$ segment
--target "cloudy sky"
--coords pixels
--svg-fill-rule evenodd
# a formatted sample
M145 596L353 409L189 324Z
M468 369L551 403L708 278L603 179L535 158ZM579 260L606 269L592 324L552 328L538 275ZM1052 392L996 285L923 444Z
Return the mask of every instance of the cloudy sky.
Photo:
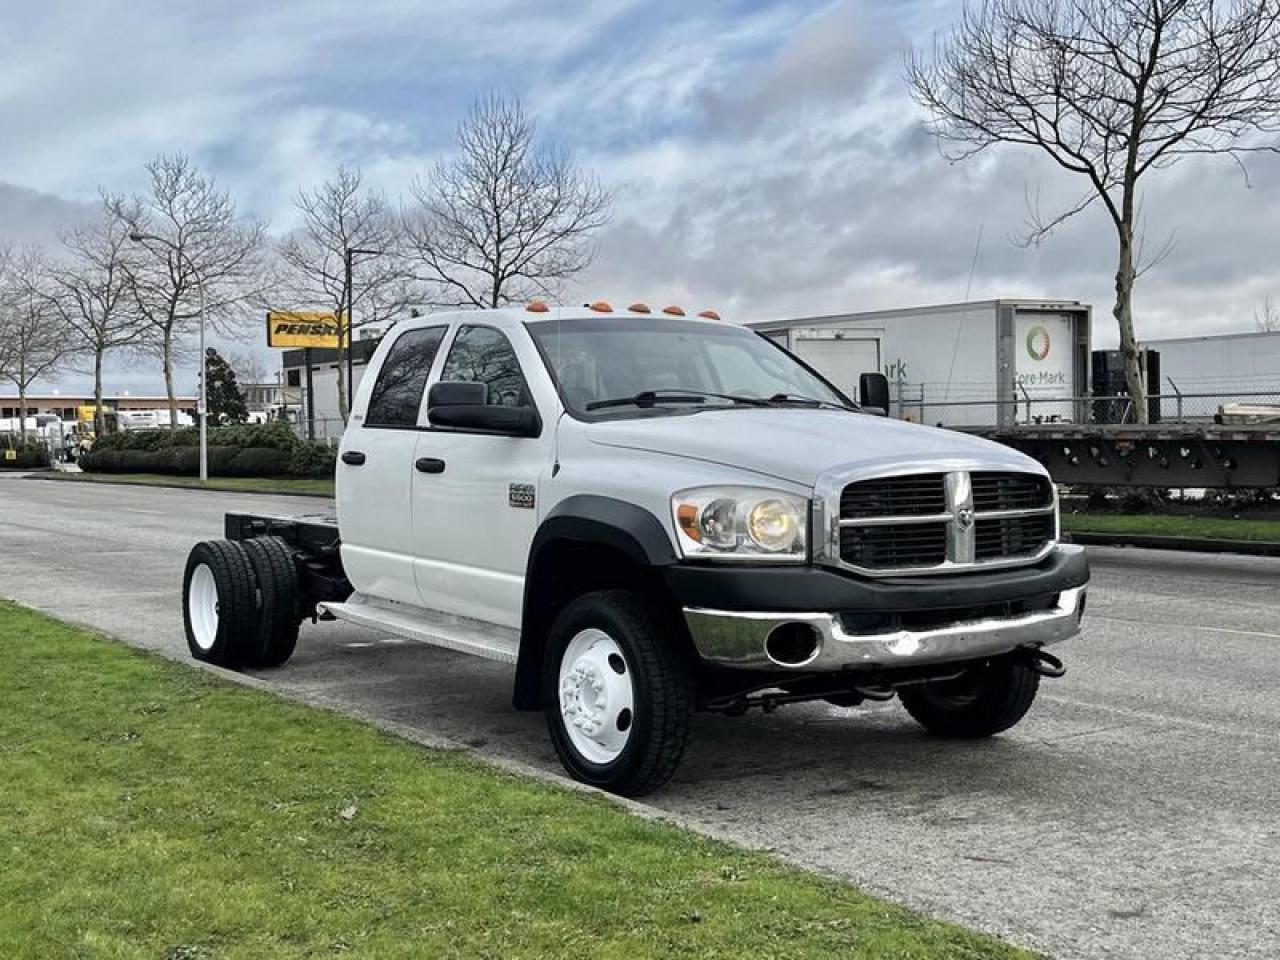
M568 299L599 296L713 306L732 319L752 320L998 296L1074 298L1095 304L1095 343L1115 344L1109 309L1115 243L1101 211L1078 217L1038 248L1024 249L1010 239L1026 228L1027 196L1070 200L1077 189L1032 151L1009 149L951 166L926 134L902 83L902 52L957 17L960 5L949 0L846 0L834 3L635 0L360 0L263 3L258 0L0 0L10 11L0 42L0 242L47 242L88 209L100 187L126 192L143 188L143 165L157 153L184 150L232 192L241 208L284 230L293 224L292 196L347 163L394 197L448 149L455 126L475 95L492 89L521 97L545 137L561 144L616 191L615 219L600 237L598 258ZM1140 338L1254 329L1253 312L1267 294L1280 300L1280 157L1251 161L1248 183L1230 160L1193 160L1151 179L1142 206L1149 249L1173 240L1171 255L1141 280L1136 303ZM107 388L159 391L160 372L117 363ZM71 374L59 386L73 390L87 381Z

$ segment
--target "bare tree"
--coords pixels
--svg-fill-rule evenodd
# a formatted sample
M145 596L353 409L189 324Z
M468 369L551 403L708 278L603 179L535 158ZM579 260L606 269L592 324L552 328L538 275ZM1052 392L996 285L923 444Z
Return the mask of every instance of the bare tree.
M145 327L143 343L161 357L172 427L178 424L178 408L173 379L174 362L198 326L202 287L208 324L223 334L231 334L249 306L261 302L264 280L262 257L265 224L240 218L229 195L197 170L184 154L157 157L147 168L152 182L148 196L140 198L113 198L109 205L111 212L129 224L131 234L140 237L141 255L128 261L132 292Z
M1253 312L1259 332L1280 332L1280 308L1274 301L1270 294L1264 296L1262 303Z
M224 353L225 361L236 372L238 380L242 385L251 384L259 385L267 382L268 371L260 356L256 353L249 350L231 350Z
M63 259L49 268L46 287L42 292L49 307L57 313L71 341L71 349L92 359L95 407L95 434L101 437L105 431L105 417L103 401L103 367L107 353L137 344L147 330L133 295L129 259L136 259L136 252L129 240L130 224L141 220L141 211L136 202L104 196L99 217L62 235Z
M453 306L494 307L540 295L555 296L560 286L591 263L594 253L590 237L609 220L612 196L593 176L581 172L560 150L535 143L535 127L517 100L491 95L476 102L458 130L459 156L437 165L425 179L416 179L411 189L417 204L405 215L411 247L426 280L441 289L441 302Z
M1192 154L1219 154L1240 160L1250 152L1279 150L1267 136L1280 130L1280 0L997 0L966 6L961 22L935 44L931 57L914 50L908 60L907 75L914 98L931 113L932 129L952 159L965 159L999 143L1033 146L1047 153L1059 166L1086 179L1087 187L1078 200L1051 217L1038 219L1036 239L1090 206L1102 204L1115 227L1118 243L1114 312L1119 328L1128 388L1141 422L1146 420L1145 390L1141 380L1132 311L1132 290L1140 272L1135 237L1140 181L1149 171L1165 168Z
M71 350L71 344L57 312L50 307L47 286L48 269L43 252L37 248L30 248L10 260L0 291L0 377L14 384L18 391L20 432L25 442L26 436L27 392L35 381L57 377L61 363Z
M348 413L345 357L355 328L397 316L417 297L411 270L404 257L404 244L400 221L383 194L363 187L362 174L358 169L340 168L334 177L312 190L300 190L294 202L303 219L301 226L281 240L277 248L283 271L276 285L276 297L285 296L289 301L280 308L291 310L315 308L334 313L339 325L338 370L338 405L344 421ZM347 274L348 250L357 266L358 274Z

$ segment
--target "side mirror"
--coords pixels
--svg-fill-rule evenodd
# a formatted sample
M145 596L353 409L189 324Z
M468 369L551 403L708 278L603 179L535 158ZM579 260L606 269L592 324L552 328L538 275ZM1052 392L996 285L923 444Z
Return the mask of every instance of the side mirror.
M485 405L488 399L488 387L484 383L468 381L440 381L431 386L428 395L428 409L447 406L468 405Z
M880 416L886 416L890 405L888 378L884 374L876 372L868 372L860 375L859 386L859 393L860 405L865 413Z
M434 426L516 437L535 437L540 434L541 422L535 409L527 406L516 407L487 404L487 386L481 383L463 382L441 382L432 386L428 395L428 422Z

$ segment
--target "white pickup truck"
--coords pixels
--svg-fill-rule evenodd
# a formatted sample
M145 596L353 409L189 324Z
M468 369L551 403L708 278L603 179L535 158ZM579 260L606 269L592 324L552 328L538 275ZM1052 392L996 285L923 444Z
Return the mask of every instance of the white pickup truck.
M677 769L697 710L732 713L816 699L842 705L898 697L910 715L934 735L971 738L997 734L1018 722L1032 704L1041 677L1062 675L1062 663L1043 649L1079 633L1089 569L1082 549L1059 543L1056 491L1042 465L1009 448L959 433L886 419L883 376L864 376L862 408L773 341L741 327L669 309L554 308L535 302L524 308L436 314L398 324L382 341L357 392L337 467L337 518L227 515L225 539L195 545L184 572L184 614L188 644L195 658L230 667L279 666L293 653L302 619L337 619L514 665L514 707L544 711L556 750L572 777L632 796L657 788Z

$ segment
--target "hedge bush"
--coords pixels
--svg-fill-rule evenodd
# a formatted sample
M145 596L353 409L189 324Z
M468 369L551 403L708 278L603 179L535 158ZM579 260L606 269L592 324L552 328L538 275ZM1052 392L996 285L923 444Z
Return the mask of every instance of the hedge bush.
M240 449L255 448L270 448L291 451L299 441L293 427L282 420L261 424L240 424L216 427L209 430L208 442L210 446L233 447ZM184 427L174 430L168 428L122 431L102 436L95 445L95 449L110 450L157 450L175 447L194 447L199 445L199 429L194 427Z
M209 472L211 476L281 476L332 477L336 462L336 451L326 444L300 440L289 423L273 422L265 424L232 425L209 430ZM152 473L195 476L199 474L199 431L195 427L121 432L104 436L79 461L81 468L89 472Z
M289 473L297 476L314 477L333 477L336 466L337 449L322 442L311 442L301 441L296 444L291 453Z
M290 473L291 451L268 447L250 447L238 451L228 466L229 473L234 476L250 477L255 476L276 476Z
M7 441L0 442L0 469L29 469L45 467L49 465L49 457L43 446L37 442L30 440L24 443L15 439L11 442ZM12 449L17 452L14 460L7 459L5 451Z

